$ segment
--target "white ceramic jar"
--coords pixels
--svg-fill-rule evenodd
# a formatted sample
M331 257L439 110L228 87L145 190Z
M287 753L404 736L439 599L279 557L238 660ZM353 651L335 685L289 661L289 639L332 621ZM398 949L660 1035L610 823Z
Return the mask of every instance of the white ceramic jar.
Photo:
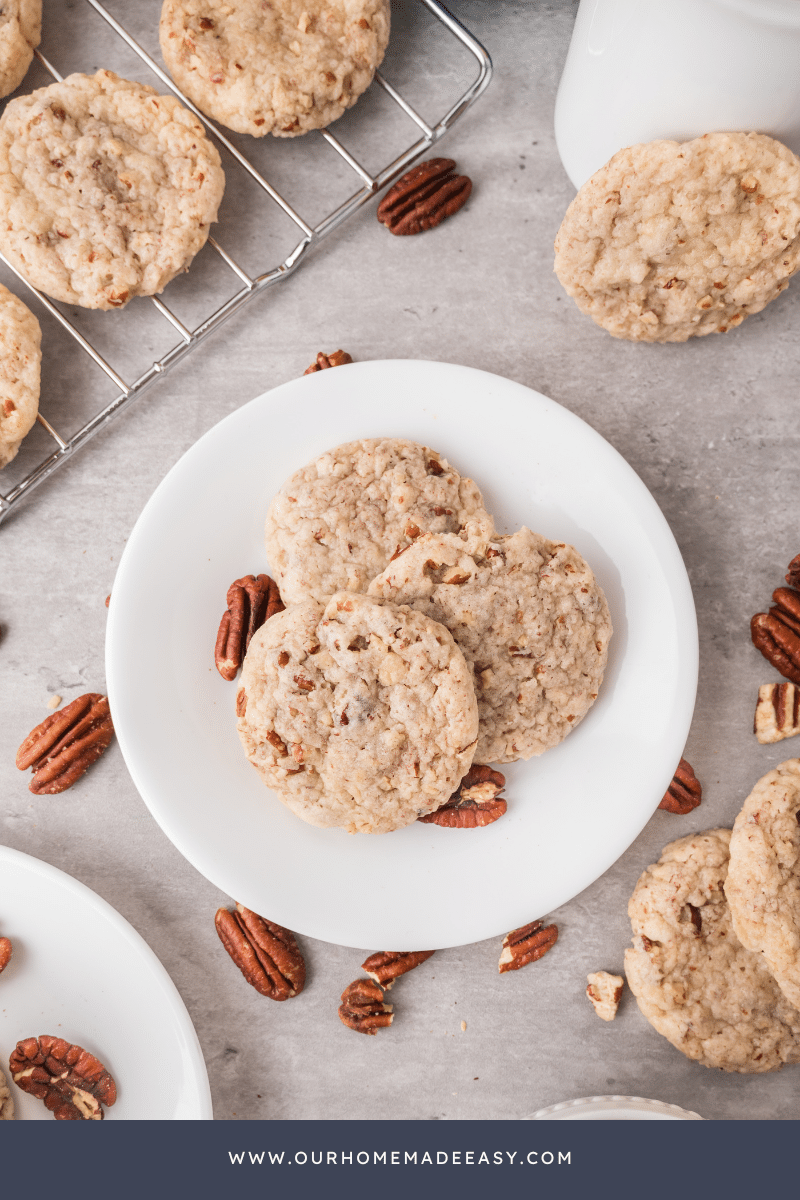
M800 154L800 0L581 0L556 103L555 128L557 145L565 170L578 188L620 148L658 138L683 140L714 131L754 131L770 133Z

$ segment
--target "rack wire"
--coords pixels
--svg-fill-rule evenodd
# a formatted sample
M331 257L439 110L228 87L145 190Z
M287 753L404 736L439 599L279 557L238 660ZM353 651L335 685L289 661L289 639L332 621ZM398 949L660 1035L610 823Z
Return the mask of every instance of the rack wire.
M469 31L436 0L417 0L474 56L478 73L467 89L434 125L429 123L420 114L380 72L376 72L375 83L416 127L417 138L378 173L369 172L327 128L318 133L358 178L360 186L344 202L312 225L299 212L216 125L208 120L178 88L162 68L99 0L86 1L159 80L202 121L211 136L220 143L250 178L300 231L300 239L278 265L255 275L245 270L214 236L207 243L237 279L238 287L233 295L191 329L157 296L149 297L150 303L179 335L174 345L129 383L49 297L32 287L1 253L0 259L116 387L117 394L70 436L64 436L40 413L36 419L56 446L4 494L0 493L0 522L7 518L26 497L101 431L128 409L145 391L191 353L202 342L262 292L290 276L307 257L312 249L386 187L444 136L485 90L493 74L490 55ZM55 81L63 78L55 66L36 50L36 59Z

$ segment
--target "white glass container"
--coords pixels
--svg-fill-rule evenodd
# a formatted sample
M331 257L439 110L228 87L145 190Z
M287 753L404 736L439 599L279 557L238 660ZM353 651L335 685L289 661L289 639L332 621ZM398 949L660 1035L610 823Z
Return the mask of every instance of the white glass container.
M597 1096L563 1102L537 1111L528 1119L537 1120L704 1120L699 1114L659 1101L636 1097L610 1096Z

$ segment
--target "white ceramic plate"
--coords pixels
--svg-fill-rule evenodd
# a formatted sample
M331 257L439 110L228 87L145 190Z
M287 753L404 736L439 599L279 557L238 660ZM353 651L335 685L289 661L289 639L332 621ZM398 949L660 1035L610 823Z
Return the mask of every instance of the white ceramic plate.
M537 1111L528 1120L564 1120L568 1121L587 1120L704 1120L698 1114L664 1102L637 1097L599 1096L563 1102Z
M136 786L165 833L200 871L234 899L295 931L343 945L403 950L462 944L495 935L536 919L577 894L610 866L638 834L662 797L682 753L692 714L697 680L697 627L690 585L673 536L650 493L618 453L578 417L527 387L472 369L433 362L385 361L355 364L302 377L257 398L208 431L171 470L145 507L130 537L114 583L107 634L107 681L117 736ZM213 645L228 586L236 577L268 569L261 530L269 501L287 476L316 455L344 441L384 435L408 437L432 446L478 483L501 532L524 525L577 547L593 567L608 599L615 630L604 687L591 712L566 741L540 758L506 767L508 815L482 830L456 831L420 824L380 837L313 828L295 817L263 785L241 750L233 716L237 685L224 682L213 667Z
M81 883L48 864L9 848L0 847L0 934L10 938L13 948L12 959L0 978L0 1066L8 1078L8 1058L20 1039L45 1034L60 1036L95 1054L112 1074L119 1090L116 1104L105 1111L105 1119L126 1120L213 1119L207 1073L196 1034L183 1002L166 971L139 934L107 903ZM41 1101L23 1092L9 1081L18 1119L54 1120Z

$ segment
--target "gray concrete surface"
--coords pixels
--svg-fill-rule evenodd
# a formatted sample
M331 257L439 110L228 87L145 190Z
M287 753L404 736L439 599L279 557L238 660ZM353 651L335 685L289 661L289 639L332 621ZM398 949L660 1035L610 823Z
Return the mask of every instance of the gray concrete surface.
M716 1119L797 1119L800 1067L752 1078L713 1072L689 1062L648 1026L628 993L614 1024L601 1024L582 995L588 970L619 970L629 935L626 902L640 872L674 836L732 821L754 780L800 746L759 747L750 731L757 686L778 677L749 644L748 621L765 604L800 545L797 490L800 284L734 332L676 346L643 346L614 341L576 310L552 274L552 241L573 191L558 161L552 130L553 103L576 6L573 2L450 0L451 8L489 47L497 74L488 92L442 147L476 183L472 200L456 218L424 237L394 240L377 224L371 206L327 242L295 276L264 296L46 484L0 531L0 779L0 841L61 867L101 894L141 932L168 969L189 1009L206 1057L217 1118L518 1118L559 1100L604 1093L652 1096ZM373 1039L355 1036L336 1019L339 992L359 972L360 952L303 938L310 980L301 999L276 1006L249 989L223 953L213 930L213 911L229 900L185 862L148 814L114 745L77 787L59 797L33 797L12 762L20 739L47 714L47 698L103 689L105 602L126 539L151 492L179 456L208 428L250 397L300 374L318 351L342 346L358 359L416 357L462 363L500 373L544 392L589 422L634 466L661 505L685 558L697 603L701 652L699 698L686 752L704 786L703 806L682 819L658 811L633 845L603 877L555 914L560 940L548 957L515 975L497 976L499 938L439 953L394 990L399 1016L392 1029ZM395 7L397 31L386 68L434 118L469 68L407 2ZM85 5L47 2L44 50L63 71L107 66L147 77ZM43 409L55 423L71 428L108 390L50 319L46 321ZM256 155L314 215L352 186L337 167L323 178L318 167L326 147L309 140L256 147ZM241 187L226 198L217 236L255 267L272 266L287 231ZM121 314L75 314L118 358L127 373L170 344L146 301ZM369 96L335 129L373 168L395 134L375 136L382 98ZM206 251L191 272L169 288L164 299L190 318L202 303L200 289L221 279ZM151 47L159 0L115 7Z

